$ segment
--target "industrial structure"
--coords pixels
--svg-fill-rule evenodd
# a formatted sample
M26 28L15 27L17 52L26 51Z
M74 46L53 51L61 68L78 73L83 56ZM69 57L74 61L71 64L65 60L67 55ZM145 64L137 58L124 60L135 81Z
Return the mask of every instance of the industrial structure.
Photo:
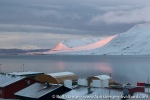
M63 84L65 80L77 81L78 79L77 75L71 72L57 72L59 73L54 73L48 74L38 75L35 79L39 82L44 83L59 84Z

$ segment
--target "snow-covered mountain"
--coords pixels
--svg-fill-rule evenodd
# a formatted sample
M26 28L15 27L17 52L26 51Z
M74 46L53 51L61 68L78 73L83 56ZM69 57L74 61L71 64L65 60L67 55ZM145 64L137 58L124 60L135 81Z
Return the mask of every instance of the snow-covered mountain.
M52 49L46 52L43 52L43 54L64 54L77 53L81 51L84 51L93 50L97 48L99 48L103 46L109 42L118 35L115 35L110 37L100 40L102 39L98 38L100 39L95 38L97 39L86 39L82 40L84 39L79 40L81 39L75 40L76 39L72 40L68 40L61 42Z
M94 47L91 47L92 45L100 41L102 38L84 38L82 39L71 39L62 41L59 43L53 48L52 49L45 52L31 52L25 53L30 55L35 54L33 55L40 54L54 54L57 53L55 54L62 52L70 52L75 51L86 50L84 49L88 50L96 48L95 44Z
M118 34L116 38L115 38L110 42L103 46L99 48L97 48L93 50L82 51L69 53L69 54L86 55L105 55L103 54L110 55L150 55L150 23L145 23L147 24L140 24L135 26L126 32L119 34Z
M62 41L63 44L70 48L79 47L79 46L83 46L97 42L101 40L101 38L84 38L82 39L71 39Z

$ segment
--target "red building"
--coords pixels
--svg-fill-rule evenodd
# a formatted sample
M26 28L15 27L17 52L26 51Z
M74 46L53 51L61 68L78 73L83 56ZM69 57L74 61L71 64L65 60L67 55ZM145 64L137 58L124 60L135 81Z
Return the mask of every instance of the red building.
M130 94L131 95L132 95L137 92L143 92L144 93L145 92L145 88L143 87L128 87Z
M138 81L137 86L145 86L145 83L143 82L139 82Z
M6 74L0 74L0 98L8 99L12 99L16 98L14 94L14 93L18 92L18 91L23 89L33 84L34 82L35 84L35 80L32 79L27 77L15 76L10 75Z

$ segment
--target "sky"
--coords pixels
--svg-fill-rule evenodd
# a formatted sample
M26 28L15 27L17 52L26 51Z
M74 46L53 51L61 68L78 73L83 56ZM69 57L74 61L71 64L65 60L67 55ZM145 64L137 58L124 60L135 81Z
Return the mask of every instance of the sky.
M141 23L146 23L150 21L150 0L0 0L0 48L7 48L30 49L41 49L41 48L45 49L52 48L61 41L68 39L92 38L96 37L103 38L116 34L125 32L126 31L135 25Z

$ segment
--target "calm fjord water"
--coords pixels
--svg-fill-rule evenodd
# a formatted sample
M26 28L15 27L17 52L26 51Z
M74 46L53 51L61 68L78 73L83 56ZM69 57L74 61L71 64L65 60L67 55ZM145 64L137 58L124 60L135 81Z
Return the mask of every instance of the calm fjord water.
M8 55L2 56L1 54L0 58L1 70L3 72L23 71L38 71L46 73L58 72L65 71L70 71L75 73L80 77L85 77L103 74L107 74L112 73L112 77L117 81L126 83L128 82L132 83L141 82L147 82L148 78L149 76L150 78L150 57L148 56L67 56L47 55L30 56L16 55ZM24 63L24 67L23 69L23 65Z

